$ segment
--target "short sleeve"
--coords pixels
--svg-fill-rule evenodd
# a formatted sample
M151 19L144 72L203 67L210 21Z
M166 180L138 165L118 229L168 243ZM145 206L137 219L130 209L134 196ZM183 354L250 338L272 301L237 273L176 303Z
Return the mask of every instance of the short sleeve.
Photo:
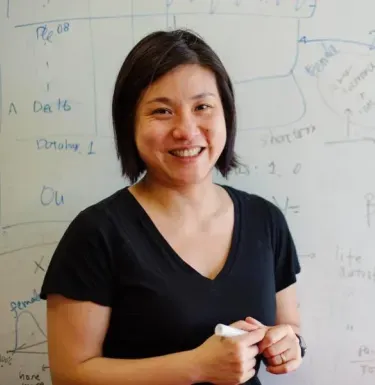
M300 273L301 269L294 241L286 220L280 209L276 206L272 205L271 213L272 221L272 239L275 261L275 275L276 293L296 282L297 278L296 276Z
M95 215L87 209L78 214L69 225L57 246L49 264L42 286L40 296L43 299L47 299L48 294L60 294L68 298L83 301L90 301L105 306L111 306L113 289L113 263L108 240L108 236L101 226L97 225L102 221Z

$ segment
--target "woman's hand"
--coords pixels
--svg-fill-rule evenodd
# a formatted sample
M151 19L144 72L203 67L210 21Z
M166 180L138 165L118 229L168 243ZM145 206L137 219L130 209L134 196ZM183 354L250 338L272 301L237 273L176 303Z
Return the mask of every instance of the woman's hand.
M210 337L200 346L195 350L197 363L200 369L202 382L207 382L219 385L231 385L244 383L255 375L256 356L258 355L259 351L257 344L264 339L266 329L256 326L244 321L239 321L229 325L249 332L243 335L232 337L221 337L214 335Z
M259 353L263 355L267 362L267 371L274 374L282 374L294 371L299 367L302 361L301 354L301 350L297 336L290 325L277 325L273 327L268 327L251 317L247 317L246 322L255 327L259 327L265 329L265 335L263 340L258 345Z

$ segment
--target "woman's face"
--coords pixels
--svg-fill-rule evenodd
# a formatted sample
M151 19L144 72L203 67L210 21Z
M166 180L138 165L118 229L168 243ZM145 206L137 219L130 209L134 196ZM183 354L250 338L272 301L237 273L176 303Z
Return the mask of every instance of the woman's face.
M209 70L198 65L184 65L176 68L153 83L141 97L138 105L136 117L135 140L140 155L146 165L148 177L173 185L195 184L204 180L210 175L213 168L225 145L226 139L226 129L224 113L214 73Z

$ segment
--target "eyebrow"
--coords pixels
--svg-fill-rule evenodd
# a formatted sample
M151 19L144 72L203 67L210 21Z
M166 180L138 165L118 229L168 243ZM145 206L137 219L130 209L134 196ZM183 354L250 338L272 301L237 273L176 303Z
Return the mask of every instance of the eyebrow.
M172 100L167 97L157 97L147 101L146 105L147 104L150 104L156 102L158 102L166 104L172 104ZM191 97L190 99L194 100L203 98L207 96L211 96L215 97L217 96L213 93L209 92L205 92L198 94Z

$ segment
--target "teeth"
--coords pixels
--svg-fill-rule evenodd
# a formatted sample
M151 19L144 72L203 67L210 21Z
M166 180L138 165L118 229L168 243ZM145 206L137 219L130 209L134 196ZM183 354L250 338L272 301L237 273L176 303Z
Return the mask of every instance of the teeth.
M181 157L189 157L198 155L201 149L200 147L196 147L196 148L187 149L183 150L177 150L171 151L172 154Z

